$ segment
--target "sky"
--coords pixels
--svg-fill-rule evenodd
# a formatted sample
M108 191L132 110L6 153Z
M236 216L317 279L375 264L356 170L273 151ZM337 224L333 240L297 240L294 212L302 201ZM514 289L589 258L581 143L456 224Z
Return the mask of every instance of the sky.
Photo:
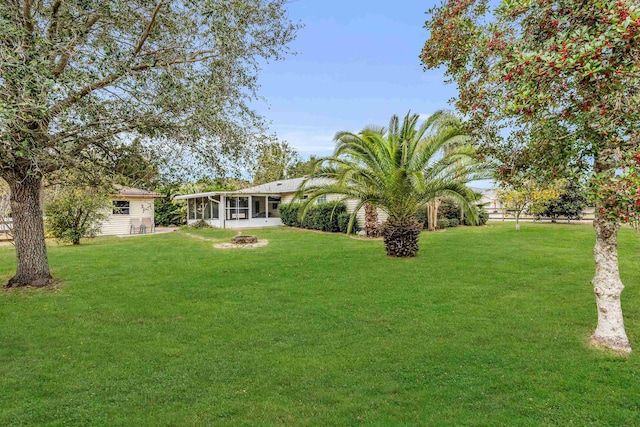
M424 117L440 109L452 109L448 101L457 94L455 85L445 84L442 70L423 71L418 55L429 34L422 26L427 18L426 12L436 1L394 0L292 0L288 6L290 19L304 25L291 47L298 54L285 60L266 64L260 74L261 94L268 101L255 108L271 122L270 130L293 147L305 158L311 155L325 156L331 154L335 145L333 137L337 131L358 132L368 125L386 126L392 115L404 116L409 110Z

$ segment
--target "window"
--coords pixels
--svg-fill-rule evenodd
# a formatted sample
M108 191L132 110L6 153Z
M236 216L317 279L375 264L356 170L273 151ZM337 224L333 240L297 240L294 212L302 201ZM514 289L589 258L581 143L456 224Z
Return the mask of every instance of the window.
M324 196L320 196L317 200L316 198L316 202L317 204L322 203L326 203L327 201L327 197L326 195L322 195Z
M113 201L113 214L120 215L129 215L130 213L130 203L131 202L127 201L115 200L117 201Z

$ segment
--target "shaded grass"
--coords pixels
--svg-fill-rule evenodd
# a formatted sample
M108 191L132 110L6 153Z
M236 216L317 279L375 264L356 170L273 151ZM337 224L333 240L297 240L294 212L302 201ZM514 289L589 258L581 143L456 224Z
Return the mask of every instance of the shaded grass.
M10 291L0 295L0 425L440 425L640 425L640 367L635 352L627 359L591 349L586 342L595 325L596 313L591 288L593 231L590 226L525 224L517 234L510 224L491 223L488 227L451 229L422 235L419 256L414 259L385 258L382 242L282 228L250 231L270 244L254 250L214 250L211 243L178 233L127 239L101 238L80 246L51 246L50 257L54 275L65 281L57 290ZM628 229L620 235L621 273L627 288L622 296L628 334L637 348L640 328L640 239ZM7 279L14 269L13 251L0 247L0 279ZM218 230L200 230L197 234L209 238L227 238Z

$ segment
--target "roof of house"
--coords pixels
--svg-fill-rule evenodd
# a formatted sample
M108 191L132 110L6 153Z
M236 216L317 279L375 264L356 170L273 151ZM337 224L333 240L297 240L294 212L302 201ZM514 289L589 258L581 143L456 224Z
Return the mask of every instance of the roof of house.
M496 189L494 188L488 188L470 187L472 186L468 187L475 192L480 194L485 197L490 198L495 198L496 196Z
M243 189L238 191L240 193L289 193L298 191L304 180L308 179L307 177L300 177L302 178L285 179L271 182ZM322 178L315 178L309 180L309 185L317 185L328 181Z
M191 198L205 197L223 194L229 195L246 194L269 195L273 194L292 193L298 191L306 177L300 178L284 179L254 186L235 191L216 191L177 196L174 198L177 200L181 200ZM310 185L317 185L327 181L321 178L308 180Z
M115 191L116 189L116 194L112 194L112 196L119 197L117 196L124 197L152 198L158 198L164 196L162 194L146 190L129 187L118 185L114 185Z

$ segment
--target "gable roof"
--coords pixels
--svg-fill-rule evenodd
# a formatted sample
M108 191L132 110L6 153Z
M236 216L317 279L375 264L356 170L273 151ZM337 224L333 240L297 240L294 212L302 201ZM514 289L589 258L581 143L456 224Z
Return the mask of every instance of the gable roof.
M285 179L271 182L243 189L238 191L240 193L289 193L298 191L304 180L309 179L306 177L301 177L299 178ZM310 185L316 185L328 182L328 180L323 178L316 178L308 180Z
M113 185L117 193L110 196L115 197L128 197L151 198L160 198L164 196L162 194L150 191L119 185Z
M192 198L205 197L223 194L228 195L246 194L263 195L272 195L297 192L304 181L308 177L300 177L302 178L285 179L262 184L234 191L216 191L192 194L177 196L173 198L176 200L182 200ZM310 185L316 185L330 182L326 179L320 178L308 180Z

